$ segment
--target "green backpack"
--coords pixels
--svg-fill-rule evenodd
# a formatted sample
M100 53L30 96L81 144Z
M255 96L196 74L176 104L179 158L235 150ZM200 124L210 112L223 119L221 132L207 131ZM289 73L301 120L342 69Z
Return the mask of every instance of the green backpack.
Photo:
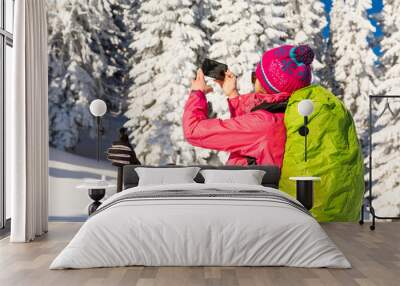
M311 212L318 221L326 222L331 221L355 221L359 219L361 205L365 187L364 178L363 157L352 116L339 99L326 89L318 85L312 85L294 92L289 99L284 120L287 131L287 138L279 188L294 197L296 196L296 182L289 180L289 177L304 176L314 176L321 177L321 181L314 182L314 204ZM304 123L303 117L298 113L297 106L302 99L311 99L314 104L314 110L308 119L309 132L307 138L307 162L304 161L304 137L299 134L299 129Z

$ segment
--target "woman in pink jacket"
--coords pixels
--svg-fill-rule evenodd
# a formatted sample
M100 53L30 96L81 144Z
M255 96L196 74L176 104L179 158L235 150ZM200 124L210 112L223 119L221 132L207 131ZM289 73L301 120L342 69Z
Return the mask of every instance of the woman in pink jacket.
M295 91L311 84L311 63L315 54L309 46L298 46L284 45L264 53L256 69L255 93L240 95L236 88L236 78L229 70L226 74L224 81L221 85L224 93L227 97L231 118L225 120L208 118L208 110L206 94L212 90L206 83L202 71L198 70L196 79L192 81L191 91L184 110L183 119L183 127L186 140L195 146L229 152L230 156L227 164L234 165L249 165L249 164L282 166L286 136L286 130L284 124L284 112L288 98Z

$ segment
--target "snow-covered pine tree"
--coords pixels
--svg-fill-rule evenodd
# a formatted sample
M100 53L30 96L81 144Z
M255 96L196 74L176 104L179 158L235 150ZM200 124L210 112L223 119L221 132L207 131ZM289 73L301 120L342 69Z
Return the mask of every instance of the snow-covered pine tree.
M367 131L368 113L368 95L374 93L376 80L375 65L377 58L369 44L368 39L375 30L368 17L367 10L372 7L371 0L334 0L331 14L331 22L330 33L332 38L335 76L338 86L338 90L334 90L335 94L342 98L345 104L352 114L353 114L359 136L363 140L363 134Z
M380 60L383 68L383 77L378 89L379 93L384 93L395 89L399 92L400 86L400 18L397 16L400 11L400 2L393 0L385 0L383 9L381 14L383 21L383 36L380 44L383 54Z
M327 42L322 35L322 31L327 24L327 16L324 8L324 4L320 1L310 0L290 0L285 8L286 15L290 24L288 32L288 36L289 42L296 44L308 44L314 49L315 57L313 63L313 72L315 77L314 80L319 81L324 85L329 85L329 83L326 79L331 70L326 64L326 60Z
M82 26L87 26L83 11L85 9L81 4L77 3L72 6L73 2L67 1L60 3L54 3L49 6L49 37L48 41L49 45L49 140L50 145L61 149L72 149L77 143L79 139L79 128L90 128L93 124L92 117L89 112L88 107L89 102L94 96L96 92L96 83L92 76L84 68L83 59L90 58L91 50L84 40L85 32Z
M335 78L335 63L336 65L332 39L332 37L329 37L326 42L326 47L325 45L326 50L323 53L322 61L323 61L324 68L321 69L319 73L320 79L319 79L321 84L325 87L332 91L335 95L340 90L339 85Z
M98 68L96 62L93 62L92 70L97 70L100 74L100 79L99 86L101 89L101 97L106 101L110 110L118 113L125 104L125 97L129 85L127 73L129 72L127 63L132 54L128 44L131 42L132 34L130 31L134 29L134 19L130 21L126 21L126 17L133 16L126 13L135 7L136 1L124 0L88 0L88 9L90 20L90 24L94 29L87 35L92 38L91 43L91 49L100 56L102 62ZM131 26L126 26L127 22Z
M199 64L199 55L204 48L205 42L205 37L197 22L198 4L190 0L168 1L149 0L141 2L138 20L139 28L132 45L135 52L135 63L130 73L134 83L129 94L130 104L126 115L130 120L124 125L131 130L135 140L136 150L141 161L150 164L162 164L177 160L175 155L179 153L184 163L190 163L196 160L194 148L185 141L182 132L182 120L183 106L189 91L191 81Z
M376 121L374 125L375 129L373 135L373 156L372 161L373 173L373 194L378 197L373 203L378 215L383 216L398 216L400 213L400 184L398 178L400 170L400 163L398 159L400 147L400 99L392 99L388 100L383 99L379 105L377 114L383 114ZM393 95L400 95L400 19L398 16L400 12L400 2L395 0L386 0L382 11L380 17L383 24L383 37L380 44L384 55L380 58L383 70L381 81L378 87L378 94Z
M238 85L240 92L250 92L253 88L250 79L251 72L255 70L256 65L259 61L263 51L283 43L287 37L286 31L287 27L284 11L285 1L273 0L264 1L260 0L243 1L229 0L221 0L215 12L216 30L214 31L211 39L212 43L209 54L211 58L221 61L227 64L232 71L237 75L239 80Z
M50 133L49 139L51 145L58 148L73 149L78 142L80 129L88 128L93 131L93 118L90 114L88 106L93 99L100 98L106 101L111 111L120 111L126 84L125 58L130 56L127 48L126 27L124 27L123 14L126 4L122 1L103 1L89 0L85 1L67 0L59 3L55 2L49 3L49 125Z

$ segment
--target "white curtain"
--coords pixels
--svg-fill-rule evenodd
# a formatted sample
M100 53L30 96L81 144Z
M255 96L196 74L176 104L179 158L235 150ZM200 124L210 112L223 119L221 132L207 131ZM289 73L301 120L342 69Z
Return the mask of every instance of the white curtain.
M13 93L6 100L6 184L11 190L11 231L10 242L28 242L48 231L48 101L47 71L48 67L47 44L47 7L46 0L16 0L15 4L14 41L13 55L14 59L13 80Z

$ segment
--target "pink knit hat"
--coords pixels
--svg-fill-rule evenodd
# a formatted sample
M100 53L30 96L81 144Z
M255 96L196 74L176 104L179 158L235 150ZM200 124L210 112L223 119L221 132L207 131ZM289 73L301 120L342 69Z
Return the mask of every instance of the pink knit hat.
M283 45L265 52L264 53L261 60L256 69L256 76L265 90L269 93L292 93L297 90L310 85L312 76L311 68L310 64L312 63L314 56L313 50L307 45L296 46L288 45Z

